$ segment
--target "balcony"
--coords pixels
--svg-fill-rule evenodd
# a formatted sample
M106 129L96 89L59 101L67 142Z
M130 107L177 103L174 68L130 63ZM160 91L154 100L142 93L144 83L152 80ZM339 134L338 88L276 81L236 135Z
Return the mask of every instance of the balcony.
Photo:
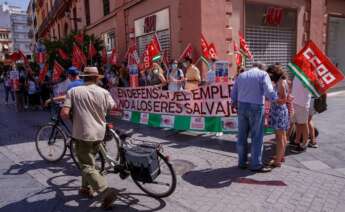
M51 10L47 15L40 26L39 25L38 32L39 36L40 36L46 31L50 24L54 21L58 14L59 14L67 7L68 1L66 0L55 0L54 4Z

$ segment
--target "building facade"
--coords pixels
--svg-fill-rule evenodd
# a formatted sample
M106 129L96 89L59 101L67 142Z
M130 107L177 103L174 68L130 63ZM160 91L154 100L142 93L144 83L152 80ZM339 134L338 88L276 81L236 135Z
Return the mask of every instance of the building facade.
M239 34L243 35L247 41L254 55L254 60L261 61L268 64L277 63L287 64L308 39L312 39L320 48L326 52L333 61L341 70L345 71L345 60L343 56L345 43L341 40L345 35L345 0L293 0L287 1L265 0L171 0L104 0L100 1L84 0L73 0L69 1L57 0L41 1L40 9L35 11L44 11L36 16L44 17L37 33L37 37L44 37L52 39L58 39L74 30L83 30L88 34L93 34L103 39L109 53L112 48L116 48L120 57L123 57L128 47L135 42L141 54L154 33L157 34L163 49L167 51L171 58L177 58L190 42L193 47L193 56L195 60L201 55L200 38L202 33L209 42L214 43L217 51L218 59L230 61L234 64L233 42L239 43ZM251 61L247 61L247 66L251 65ZM233 75L236 67L233 65Z
M27 15L25 11L18 7L9 5L5 2L4 4L0 6L1 16L3 18L1 22L0 27L2 27L9 30L8 36L5 38L11 41L8 46L8 53L15 51L20 50L29 58L31 58L32 52L30 48L30 40L28 37L29 28L27 24ZM4 40L5 43L10 41ZM7 33L6 30L2 32Z

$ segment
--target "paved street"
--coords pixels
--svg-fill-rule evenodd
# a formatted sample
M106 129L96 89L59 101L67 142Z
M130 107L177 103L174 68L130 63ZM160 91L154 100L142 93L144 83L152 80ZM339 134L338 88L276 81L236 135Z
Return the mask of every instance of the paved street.
M267 174L257 174L236 169L237 156L235 152L236 135L227 135L219 138L209 135L185 132L181 133L160 129L154 129L125 122L115 122L118 127L124 129L133 129L137 137L147 140L161 142L165 147L165 151L169 154L178 174L178 184L175 193L170 197L160 200L150 198L140 191L130 179L122 180L116 175L107 175L110 185L118 189L125 189L114 204L114 211L172 211L176 212L191 211L227 211L309 211L313 212L322 211L331 211L344 212L345 204L345 93L340 93L329 98L329 111L316 117L316 124L320 131L319 143L320 149L310 149L305 153L297 155L288 155L285 165ZM78 172L67 154L61 162L54 164L50 164L43 161L36 151L33 140L38 127L49 121L49 113L36 111L16 113L13 105L4 105L1 89L0 105L0 212L28 211L98 211L98 203L90 200L80 198L77 193L80 183ZM266 156L272 149L271 141L272 137L267 135L265 149Z

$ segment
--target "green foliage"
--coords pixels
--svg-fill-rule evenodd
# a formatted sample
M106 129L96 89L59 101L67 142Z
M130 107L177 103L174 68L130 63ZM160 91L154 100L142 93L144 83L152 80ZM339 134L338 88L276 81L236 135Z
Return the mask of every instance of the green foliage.
M46 47L47 53L47 61L49 65L49 69L53 69L54 62L55 60L61 64L64 68L68 68L72 63L72 53L73 45L75 44L79 46L81 48L87 58L88 52L88 48L91 40L97 52L96 56L93 59L91 64L91 60L88 60L87 63L88 65L95 65L100 66L101 64L101 51L103 47L103 41L99 38L97 38L93 35L88 35L83 32L76 32L72 32L64 38L60 40L52 41L48 40L44 40L43 42ZM84 35L84 42L80 45L74 40L74 36L78 34L83 33ZM64 60L59 56L58 51L59 47L60 48L68 55L68 60Z

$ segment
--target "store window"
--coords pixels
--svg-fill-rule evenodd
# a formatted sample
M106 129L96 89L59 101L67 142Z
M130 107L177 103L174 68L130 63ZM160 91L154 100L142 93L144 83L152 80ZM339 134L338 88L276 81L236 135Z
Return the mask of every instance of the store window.
M170 58L171 41L170 34L170 28L169 9L165 9L158 12L152 14L148 14L148 15L135 21L134 26L135 24L135 31L136 43L140 56L142 55L150 41L151 41L153 35L156 33L162 49L162 53L166 50Z
M108 32L103 35L103 38L104 40L107 53L110 54L113 48L114 49L116 47L115 36L115 32Z
M245 17L246 15L245 31L245 38L254 56L254 61L261 61L268 65L278 63L285 65L291 60L296 53L297 16L297 11L292 9L282 8L275 6L266 5L251 3L246 4ZM253 61L249 60L246 60L246 66L250 67Z

